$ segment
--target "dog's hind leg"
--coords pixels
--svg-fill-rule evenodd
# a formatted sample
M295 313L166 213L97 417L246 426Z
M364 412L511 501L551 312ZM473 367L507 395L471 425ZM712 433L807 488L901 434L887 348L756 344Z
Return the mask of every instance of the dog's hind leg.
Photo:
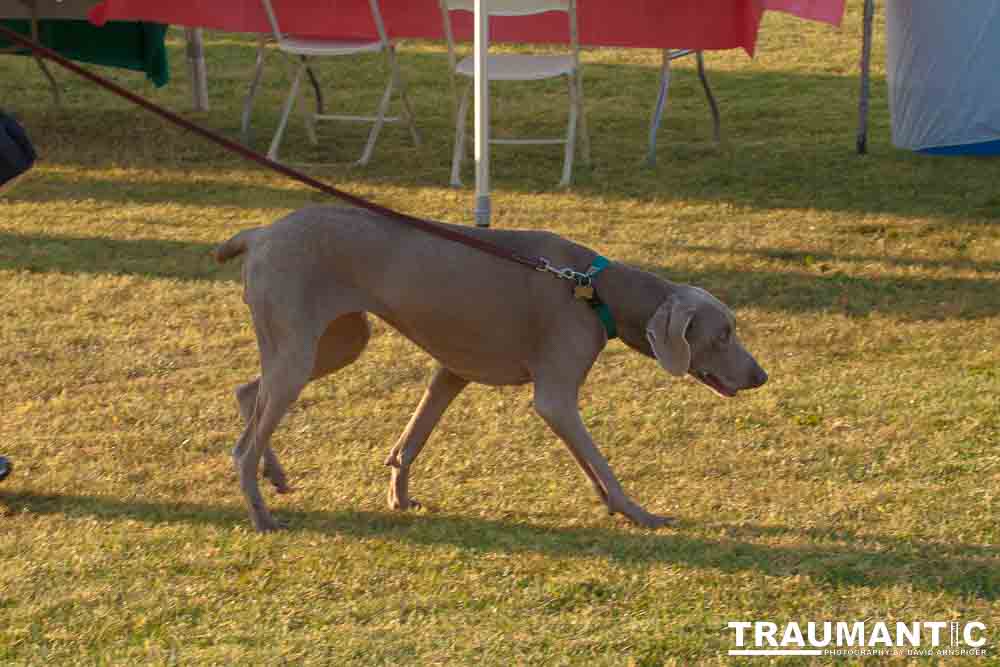
M256 405L252 416L234 451L234 461L251 520L256 530L263 532L273 530L278 527L266 506L257 483L257 471L261 456L270 446L270 439L281 419L309 380L315 354L313 340L306 348L293 349L265 364L259 387Z
M262 454L263 462L263 468L262 473L265 478L269 479L278 493L286 493L290 491L286 475L272 448L269 444ZM252 381L238 387L236 393L241 415L245 424L249 423L255 409L260 382L259 377Z
M261 532L273 530L278 527L267 508L257 482L257 468L262 454L270 447L271 437L282 418L309 380L309 372L312 367L311 355L298 351L284 355L272 363L271 367L265 366L257 396L257 405L233 452L233 461L239 474L241 488L255 529Z
M366 312L356 312L341 316L329 323L317 345L317 354L311 379L317 379L345 367L358 359L369 341L371 332Z
M316 345L316 356L310 380L316 379L340 369L356 360L364 349L370 337L370 327L365 313L359 312L339 317L330 323ZM285 472L272 447L269 443L262 453L263 463L263 476L269 479L278 493L287 493L290 489ZM254 413L260 386L260 377L238 387L236 393L241 415L245 423L249 423Z
M259 350L262 371L252 414L233 452L234 463L250 517L255 529L261 532L273 530L278 527L267 508L259 488L257 474L261 456L269 449L271 436L286 412L313 375L317 355L317 344L323 333L325 324L309 317L310 310L295 298L275 300L267 289L250 290L252 282L247 278L246 301L250 307ZM302 291L286 287L286 294L298 294Z
M384 465L391 466L392 474L388 494L388 503L390 508L404 510L419 504L408 497L408 478L410 466L418 456L432 431L449 405L469 382L445 368L439 367L403 433L387 457Z

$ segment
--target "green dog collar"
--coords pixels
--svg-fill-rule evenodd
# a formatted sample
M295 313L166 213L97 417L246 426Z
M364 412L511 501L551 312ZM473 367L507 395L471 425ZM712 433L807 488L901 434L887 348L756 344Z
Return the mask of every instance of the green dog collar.
M608 340L613 339L617 337L617 330L615 322L609 307L594 292L593 295L585 299L598 316L607 333ZM598 255L593 261L585 275L586 279L586 283L579 283L583 286L591 286L598 275L606 268L610 265L610 261L605 257Z

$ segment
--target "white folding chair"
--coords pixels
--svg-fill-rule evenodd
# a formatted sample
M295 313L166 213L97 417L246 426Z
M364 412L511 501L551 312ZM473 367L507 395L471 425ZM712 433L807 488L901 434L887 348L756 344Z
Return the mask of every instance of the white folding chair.
M536 55L506 54L490 55L486 64L489 81L534 81L565 76L568 82L569 100L569 118L565 138L499 138L490 140L490 144L563 144L565 148L564 162L560 186L568 186L571 181L578 129L580 134L582 158L587 163L590 158L590 147L583 104L582 83L580 70L576 0L488 0L489 15L523 17L554 11L566 12L569 24L571 53L567 55ZM458 97L456 75L468 78L469 83L459 99L454 101L453 108L457 106L456 117L456 129L450 185L461 186L460 172L465 152L465 131L466 117L474 81L474 58L469 56L457 61L451 19L451 11L474 11L474 0L440 0L445 35L447 41L453 93L453 99Z
M369 162L378 136L385 123L402 121L408 124L414 143L419 145L420 137L415 125L413 112L406 94L405 84L400 76L394 44L388 39L377 0L369 0L370 9L378 34L378 39L373 41L349 41L291 36L281 30L277 14L270 0L261 0L268 17L279 52L298 59L299 63L288 95L283 107L278 127L272 140L268 153L270 159L277 160L278 152L290 114L297 98L303 73L312 76L309 64L312 57L348 56L369 53L384 53L390 73L381 99L374 116L334 114L323 113L321 100L317 112L304 110L307 132L310 140L314 145L318 143L314 123L319 120L334 120L371 123L372 127L358 165L364 165ZM401 116L386 116L393 94L398 90L402 105Z

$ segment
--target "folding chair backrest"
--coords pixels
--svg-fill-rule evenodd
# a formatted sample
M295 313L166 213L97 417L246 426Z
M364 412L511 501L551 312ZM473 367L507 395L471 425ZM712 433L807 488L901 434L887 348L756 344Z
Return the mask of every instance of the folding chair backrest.
M527 16L552 11L558 11L569 12L571 8L571 0L487 0L489 14L493 16ZM450 10L474 11L474 0L441 0L445 7Z
M385 47L389 42L384 23L377 0L369 0L369 5L374 24L380 40ZM280 40L284 38L286 34L281 31L276 12L271 0L260 0L264 8L275 39ZM332 1L330 11L335 11Z

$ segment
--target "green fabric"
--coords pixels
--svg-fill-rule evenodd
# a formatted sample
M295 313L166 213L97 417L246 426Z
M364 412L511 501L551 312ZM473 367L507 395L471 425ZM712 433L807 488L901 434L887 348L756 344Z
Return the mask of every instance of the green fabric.
M606 331L609 340L613 339L617 337L617 328L612 314L609 307L597 297L595 291L595 297L588 300L589 305L594 309ZM586 274L592 283L601 271L602 271L610 265L610 261L606 258L602 256L597 256L593 261Z
M123 68L145 72L148 78L158 87L166 84L169 79L169 68L164 40L167 26L158 23L136 22L110 22L101 27L97 27L84 20L40 20L38 33L41 43L70 59L89 63ZM3 25L26 36L30 36L30 23L26 20L4 20ZM10 43L0 37L0 48L11 47ZM18 50L17 54L30 55L28 50Z

